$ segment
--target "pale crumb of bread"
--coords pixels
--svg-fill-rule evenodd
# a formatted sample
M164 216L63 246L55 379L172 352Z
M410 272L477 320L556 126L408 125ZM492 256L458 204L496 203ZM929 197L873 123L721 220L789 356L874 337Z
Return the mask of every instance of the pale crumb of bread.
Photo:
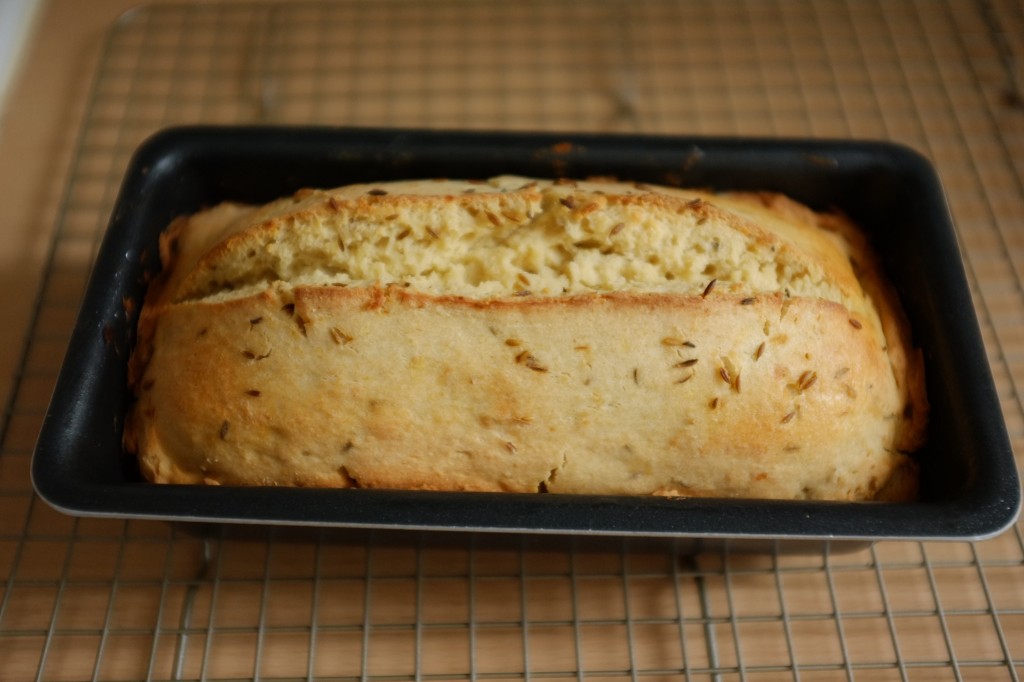
M707 215L721 210L704 201L705 193L666 189L650 202L650 192L631 188L618 195L592 194L598 183L531 184L520 178L498 178L491 185L470 187L478 195L493 189L503 193L493 209L462 202L437 202L433 195L404 194L400 215L395 212L391 195L381 195L379 203L316 213L302 211L304 206L329 201L353 203L350 193L306 192L300 204L291 203L284 239L269 239L257 250L238 251L218 262L216 273L190 282L182 298L241 295L279 280L300 284L364 286L399 282L415 291L475 297L499 296L526 290L538 296L617 291L697 293L714 278L721 289L768 292L786 289L793 295L810 295L851 305L852 292L842 290L843 283L830 281L816 262L805 259L797 239L791 245L763 237L755 222L725 231ZM815 226L788 225L793 237L830 239Z

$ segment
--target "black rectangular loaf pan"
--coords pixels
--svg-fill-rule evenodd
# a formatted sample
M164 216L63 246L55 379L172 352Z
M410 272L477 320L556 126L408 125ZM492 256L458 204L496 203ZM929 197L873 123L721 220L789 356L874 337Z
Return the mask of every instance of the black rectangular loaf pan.
M977 539L997 534L1014 522L1021 503L1020 485L943 192L931 165L916 153L898 145L872 142L314 128L243 128L192 127L167 130L146 141L131 162L106 233L35 452L32 473L37 492L51 505L70 514L195 521L413 530L449 530L688 539L779 540ZM614 176L624 180L721 189L778 190L821 210L838 206L868 231L901 295L925 358L932 415L927 447L918 454L923 474L921 501L913 503L841 503L506 494L160 486L143 483L133 460L121 450L121 428L131 398L126 390L126 365L134 333L132 312L143 298L146 271L157 269L157 235L174 218L223 200L265 202L303 188L410 178L482 178L502 174L556 177Z

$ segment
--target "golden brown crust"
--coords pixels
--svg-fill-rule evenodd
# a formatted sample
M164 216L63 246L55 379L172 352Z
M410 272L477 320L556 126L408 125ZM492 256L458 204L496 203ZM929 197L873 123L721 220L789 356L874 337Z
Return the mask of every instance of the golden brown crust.
M624 192L620 183L561 185L504 177L487 188L468 183L409 183L380 186L387 194L356 188L306 193L261 209L231 207L174 224L163 248L166 267L143 307L131 376L137 400L124 437L147 479L157 482L664 495L836 499L906 499L913 495L916 469L906 450L921 444L927 412L918 352L911 347L904 318L864 241L842 217L823 217L776 194L713 196L677 190ZM630 230L714 230L711 243L783 253L802 268L792 281L805 292L758 288L734 272L656 287L631 284L620 290L578 289L544 295L532 289L481 295L459 283L450 290L425 290L418 279L357 282L264 259L264 252L293 261L312 258L324 233L334 245L340 235L358 243L361 221L378 221L384 234L425 225L427 242L467 214L498 233L506 223L541 225L553 214L570 230L581 219L608 244ZM246 275L246 262L259 261L260 277ZM406 227L387 227L397 212ZM206 227L189 236L189 222Z

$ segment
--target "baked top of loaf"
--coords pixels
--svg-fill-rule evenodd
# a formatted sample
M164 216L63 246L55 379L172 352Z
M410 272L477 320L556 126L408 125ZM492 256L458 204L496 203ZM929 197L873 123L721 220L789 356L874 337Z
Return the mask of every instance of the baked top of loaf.
M821 214L773 193L713 193L608 181L553 181L507 176L484 181L406 181L309 191L257 207L226 203L176 221L161 237L162 274L150 286L129 371L138 400L124 435L148 479L161 482L336 486L846 499L905 498L913 494L914 464L906 454L923 443L927 412L922 365L900 307L863 235L841 214Z

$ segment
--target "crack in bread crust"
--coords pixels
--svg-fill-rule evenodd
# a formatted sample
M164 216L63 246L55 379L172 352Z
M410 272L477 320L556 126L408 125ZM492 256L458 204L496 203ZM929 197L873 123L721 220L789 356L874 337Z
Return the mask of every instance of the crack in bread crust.
M785 239L734 210L719 209L708 194L681 190L643 191L621 184L558 185L551 183L523 183L524 189L510 189L508 177L485 186L471 185L472 194L451 183L436 185L443 194L378 194L324 191L303 193L301 199L276 203L276 208L253 211L246 227L206 250L174 292L178 301L251 291L274 281L358 286L391 282L434 293L486 297L527 291L535 295L558 295L594 291L702 291L712 279L719 287L756 293L788 289L794 295L812 295L859 307L861 293L850 271L831 262L844 257L835 247L839 242L812 224L795 221L784 222ZM718 198L714 200L756 211L756 204L743 198Z

